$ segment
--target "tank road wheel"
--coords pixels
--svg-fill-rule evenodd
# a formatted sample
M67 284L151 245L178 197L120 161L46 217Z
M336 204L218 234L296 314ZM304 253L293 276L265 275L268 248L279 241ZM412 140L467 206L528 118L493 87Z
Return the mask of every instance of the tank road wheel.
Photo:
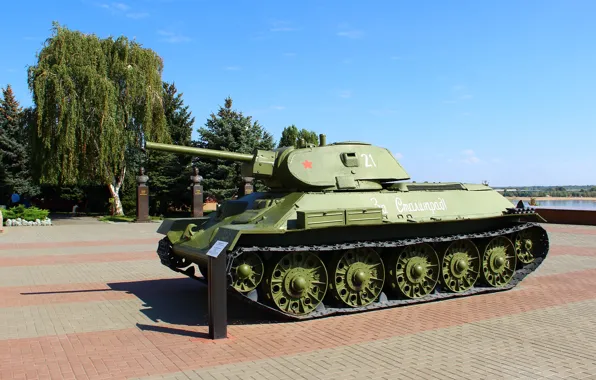
M327 272L323 262L316 254L309 252L293 252L281 257L274 265L270 273L266 278L264 282L265 291L267 298L271 301L281 310L289 314L302 315L312 312L322 301L326 293L328 285Z
M408 298L420 298L430 294L437 284L440 272L438 255L431 245L424 243L408 246L400 251L398 255L392 257L387 273L391 288L395 292Z
M536 257L536 253L544 251L544 233L541 229L535 228L530 228L520 231L514 235L514 239L515 253L516 251L517 258L521 264L526 265L532 263Z
M480 274L480 255L479 251L475 245L470 239L455 241L449 245L445 252L442 262L442 271L441 275L444 285L453 292L462 292L471 288L477 280Z
M241 293L249 292L257 288L263 278L264 270L264 266L260 256L254 252L248 252L242 254L234 259L231 266L232 284L234 289Z
M335 297L340 300L345 304L352 307L365 306L375 301L382 291L384 283L385 276L383 263L378 253L374 250L370 248L357 248L346 251L333 261L333 273L329 276L335 279L330 282L330 289Z
M485 282L494 287L506 286L512 278L517 264L515 249L511 240L503 236L498 236L489 241L483 253L482 268L482 277Z

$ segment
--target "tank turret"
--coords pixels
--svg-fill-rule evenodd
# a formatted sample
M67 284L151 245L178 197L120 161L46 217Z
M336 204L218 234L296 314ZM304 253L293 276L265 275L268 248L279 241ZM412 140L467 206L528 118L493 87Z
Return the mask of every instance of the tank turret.
M408 174L389 150L366 143L349 141L330 144L325 144L325 135L320 135L320 146L302 143L297 147L284 147L272 150L257 149L251 154L247 154L150 142L145 142L146 149L164 151L201 157L238 161L243 163L242 175L258 179L273 190L320 191L328 191L339 190L344 191L381 190L387 182L406 180L410 178Z

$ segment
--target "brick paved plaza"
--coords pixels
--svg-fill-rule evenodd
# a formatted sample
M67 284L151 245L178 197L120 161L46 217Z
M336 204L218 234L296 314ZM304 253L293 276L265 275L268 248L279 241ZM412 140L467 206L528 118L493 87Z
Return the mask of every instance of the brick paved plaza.
M230 300L230 339L215 342L207 339L207 291L205 285L163 268L154 252L160 235L155 233L158 224L107 224L83 221L49 227L6 228L0 236L0 379L422 379L596 379L596 227L545 225L551 238L552 249L547 261L516 290L501 293L298 323L278 323Z

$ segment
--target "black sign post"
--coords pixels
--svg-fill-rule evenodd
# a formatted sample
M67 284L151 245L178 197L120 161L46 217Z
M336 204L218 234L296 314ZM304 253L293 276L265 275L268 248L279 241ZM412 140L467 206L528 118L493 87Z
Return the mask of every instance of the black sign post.
M228 243L224 241L218 240L213 245L207 253L208 259L208 293L209 333L209 338L213 340L218 339L223 339L227 338L227 287L226 264L226 258L225 249Z

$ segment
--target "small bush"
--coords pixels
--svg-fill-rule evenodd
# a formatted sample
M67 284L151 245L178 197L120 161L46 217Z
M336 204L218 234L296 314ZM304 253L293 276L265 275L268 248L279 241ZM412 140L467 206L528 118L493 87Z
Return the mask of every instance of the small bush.
M20 218L27 221L35 221L36 219L43 220L47 218L49 214L49 210L40 209L34 206L27 208L23 205L18 205L18 206L7 209L3 211L3 216L5 220L10 219L15 219Z

